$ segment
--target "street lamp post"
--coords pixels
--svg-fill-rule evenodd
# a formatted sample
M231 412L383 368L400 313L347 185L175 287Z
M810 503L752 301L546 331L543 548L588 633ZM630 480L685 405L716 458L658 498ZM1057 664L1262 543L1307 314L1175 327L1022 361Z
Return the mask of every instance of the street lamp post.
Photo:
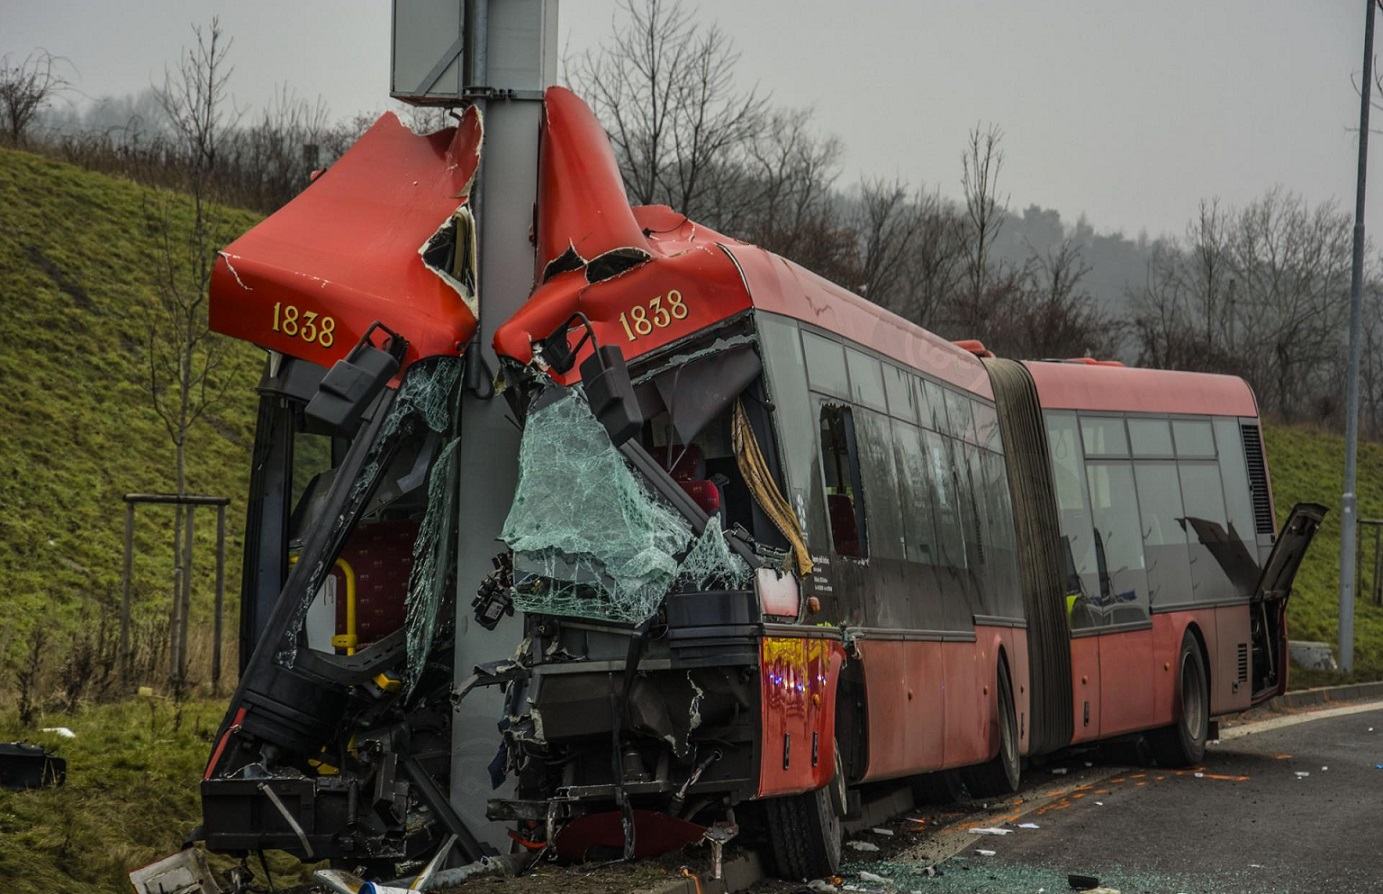
M1339 607L1339 648L1341 669L1348 673L1353 669L1354 621L1354 599L1357 565L1357 461L1359 382L1361 355L1361 299L1365 241L1364 212L1373 46L1374 0L1366 0L1363 70L1360 84L1361 104L1358 143L1358 160L1350 303L1350 319L1346 403L1346 456L1342 499Z

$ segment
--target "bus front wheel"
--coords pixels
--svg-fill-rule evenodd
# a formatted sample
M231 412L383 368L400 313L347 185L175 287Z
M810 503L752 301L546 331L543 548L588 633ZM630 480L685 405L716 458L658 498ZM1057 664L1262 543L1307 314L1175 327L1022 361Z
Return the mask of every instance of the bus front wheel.
M770 841L777 872L783 879L798 880L815 879L835 875L840 869L843 847L842 819L846 802L846 781L838 745L835 751L835 776L826 786L815 791L767 799L764 803Z
M1167 767L1183 767L1199 763L1204 756L1209 726L1209 703L1207 675L1203 658L1195 635L1188 629L1184 634L1178 660L1178 693L1177 716L1174 725L1149 734L1149 743L1159 765Z
M998 697L997 702L1000 743L998 755L987 763L968 769L965 773L966 786L972 797L994 797L1010 794L1018 790L1021 774L1021 764L1014 698L1006 664L1001 660L997 675Z

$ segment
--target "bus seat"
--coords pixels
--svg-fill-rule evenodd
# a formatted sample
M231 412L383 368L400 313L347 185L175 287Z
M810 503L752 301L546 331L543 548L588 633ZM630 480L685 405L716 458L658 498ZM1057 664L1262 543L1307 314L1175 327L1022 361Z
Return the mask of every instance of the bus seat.
M827 494L827 503L833 542L837 552L842 555L859 556L859 535L853 501L849 495L841 493Z
M694 444L687 446L672 444L657 450L657 455L670 475L707 515L714 515L720 511L722 504L720 488L713 482L705 478L705 462L700 448Z

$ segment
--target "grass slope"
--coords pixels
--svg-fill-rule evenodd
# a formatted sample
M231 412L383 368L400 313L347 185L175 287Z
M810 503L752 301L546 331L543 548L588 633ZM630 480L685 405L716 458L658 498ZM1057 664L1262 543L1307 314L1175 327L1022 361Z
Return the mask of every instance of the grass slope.
M172 490L172 445L148 398L145 354L146 310L152 302L156 253L144 208L156 196L151 189L27 153L0 149L0 308L0 381L6 384L0 407L0 579L5 580L5 622L0 627L0 665L21 653L32 624L49 626L49 668L62 659L73 631L94 625L98 604L119 605L125 492ZM239 555L259 358L255 348L236 346L234 380L223 403L191 433L189 487L193 491L232 497L227 526L233 537L228 557L228 596L238 593ZM171 575L170 509L142 509L137 531L136 594L142 616L151 620L165 615ZM196 614L207 617L213 588L214 524L211 512L199 514ZM219 235L225 242L255 222L253 214L226 209L219 213ZM7 672L0 689L14 686ZM204 679L205 666L193 670Z
M1319 502L1330 510L1300 569L1289 609L1289 634L1292 639L1324 641L1333 645L1337 642L1340 538L1340 500L1343 489L1344 437L1310 428L1269 425L1265 427L1267 457L1279 524L1296 502ZM1383 679L1383 607L1373 605L1366 597L1372 582L1372 536L1366 534L1359 547L1363 562L1355 611L1356 641L1354 679ZM1361 442L1358 458L1358 514L1360 518L1383 518L1383 444ZM1292 686L1338 681L1327 675L1298 672L1293 675Z

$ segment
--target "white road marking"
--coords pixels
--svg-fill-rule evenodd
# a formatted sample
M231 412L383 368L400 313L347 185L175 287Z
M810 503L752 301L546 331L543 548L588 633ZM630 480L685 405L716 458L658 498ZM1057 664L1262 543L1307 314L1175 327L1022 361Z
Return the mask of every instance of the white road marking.
M1317 720L1383 710L1383 700L1365 703L1311 711L1237 725L1222 730L1219 738L1221 742Z

